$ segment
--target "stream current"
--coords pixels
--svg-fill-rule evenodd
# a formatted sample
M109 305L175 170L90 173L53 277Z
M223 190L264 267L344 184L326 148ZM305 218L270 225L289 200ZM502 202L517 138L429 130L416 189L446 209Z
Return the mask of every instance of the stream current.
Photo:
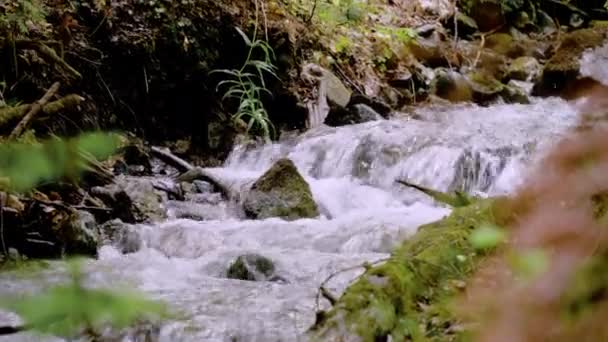
M87 285L103 287L125 287L142 291L150 297L164 301L178 314L175 319L153 328L142 327L120 338L125 341L144 341L143 336L147 334L159 341L298 341L314 321L316 307L315 299L320 283L333 273L387 257L395 245L415 233L418 226L441 218L450 212L449 208L437 204L423 194L403 187L394 181L401 179L442 191L461 190L482 196L509 193L522 181L526 171L577 119L574 106L560 99L536 99L529 105L498 104L486 108L470 105L418 108L414 115L336 128L322 127L271 145L259 146L237 146L222 168L209 169L219 180L236 190L245 188L281 157L290 157L309 183L322 217L287 222L280 219L248 220L243 218L236 205L224 202L208 205L166 203L171 218L158 224L133 226L143 247L133 253L123 254L113 246L102 246L98 259L86 261ZM0 295L16 295L43 290L66 279L65 263L55 260L49 268L32 274L0 273ZM226 270L235 257L247 253L256 253L272 259L282 282L258 282L226 279ZM363 271L359 268L339 273L326 287L337 296ZM63 341L52 337L47 338L23 333L0 338L0 341ZM0 312L0 325L20 324L19 317L10 313ZM177 210L190 210L198 219L177 218Z

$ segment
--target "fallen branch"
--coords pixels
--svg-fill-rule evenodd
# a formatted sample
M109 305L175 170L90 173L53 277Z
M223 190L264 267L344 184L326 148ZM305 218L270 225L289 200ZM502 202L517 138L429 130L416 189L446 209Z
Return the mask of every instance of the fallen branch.
M186 161L178 157L173 154L167 149L161 149L163 148L153 146L151 149L151 153L159 159L165 163L176 168L179 172L186 172L195 168L192 165Z
M181 182L192 182L195 180L202 180L210 183L216 187L225 199L235 199L237 194L233 194L228 187L223 184L213 176L204 169L199 167L196 167L176 177L176 181Z
M459 191L455 191L454 193L447 193L434 190L421 186L414 184L404 180L396 180L396 182L408 187L415 189L424 193L431 197L435 200L441 203L447 204L453 207L461 207L469 205L472 203L472 199L465 194Z
M52 115L63 110L78 106L84 99L83 97L74 94L70 94L58 100L45 104L41 109L42 113L48 115ZM9 107L0 109L0 127L1 127L13 121L26 115L33 105L34 104L26 104L13 107Z
M42 108L58 90L60 85L59 82L55 82L47 91L42 98L32 105L29 111L15 128L10 135L9 139L13 140L19 137L22 133L27 127L33 118L39 113Z
M55 50L51 48L47 45L42 42L38 42L29 40L17 40L15 43L18 48L34 50L38 52L44 57L58 65L66 71L73 77L78 79L82 79L82 75L75 69L71 66L55 52Z

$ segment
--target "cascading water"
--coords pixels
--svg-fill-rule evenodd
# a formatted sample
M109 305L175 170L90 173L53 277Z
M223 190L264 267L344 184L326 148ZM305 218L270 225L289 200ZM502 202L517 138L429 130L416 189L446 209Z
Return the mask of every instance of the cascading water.
M419 225L438 219L449 213L449 209L436 204L424 195L396 184L394 180L403 179L437 190L462 190L484 196L508 192L518 185L525 170L548 144L554 142L576 119L575 109L561 99L543 99L528 105L497 105L485 108L467 105L418 109L415 115L337 128L321 127L300 136L275 144L258 147L237 146L223 167L208 170L234 189L244 188L262 174L280 157L291 158L309 183L323 215L317 219L305 219L289 222L278 219L244 220L236 205L218 201L206 205L169 203L170 212L181 218L185 210L198 220L176 218L154 225L140 225L133 227L142 246L134 253L122 254L113 246L103 246L98 259L87 262L88 284L95 286L131 286L168 303L179 314L176 319L161 326L154 332L160 341L297 341L314 321L316 293L321 282L335 272L386 258L395 244L413 234ZM227 266L238 256L247 253L257 253L272 259L283 282L257 282L226 279ZM51 268L25 277L12 273L0 274L0 295L37 291L65 279L64 263L56 261ZM336 276L327 287L337 296L362 270L353 269ZM0 341L38 341L38 337L26 333L3 338ZM0 321L17 324L17 317L0 313Z

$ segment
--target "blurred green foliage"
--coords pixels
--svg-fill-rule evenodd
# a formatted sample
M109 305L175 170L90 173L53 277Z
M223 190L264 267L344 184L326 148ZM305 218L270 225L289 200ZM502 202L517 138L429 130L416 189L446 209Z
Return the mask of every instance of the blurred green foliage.
M59 179L64 177L72 179L76 179L87 166L88 155L97 159L101 159L109 157L117 147L119 143L118 135L102 133L87 133L75 138L67 139L53 138L38 144L18 143L0 143L0 189L5 188L15 191L26 191L34 187L41 182Z
M96 332L107 325L120 329L128 326L143 318L152 319L165 317L168 313L162 303L146 300L138 294L125 291L120 292L98 289L88 289L83 286L80 262L73 261L68 264L71 272L71 282L66 285L54 287L45 292L22 298L6 298L0 299L0 306L20 315L25 322L26 329L41 333L68 337L84 332Z

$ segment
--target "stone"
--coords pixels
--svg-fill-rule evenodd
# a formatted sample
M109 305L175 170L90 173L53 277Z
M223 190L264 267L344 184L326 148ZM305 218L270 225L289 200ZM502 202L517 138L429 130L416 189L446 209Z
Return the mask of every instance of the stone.
M114 178L114 183L101 187L95 187L91 189L91 193L99 198L109 207L113 209L113 215L128 223L158 221L166 218L166 210L162 205L160 196L156 192L152 180L146 178L134 177L120 175Z
M566 34L554 55L546 63L541 76L534 89L533 94L540 96L560 95L567 87L570 84L580 76L580 62L581 57L585 51L602 45L605 41L607 36L608 28L600 27L595 28L581 29Z
M530 82L531 81L535 82L540 76L542 72L542 67L536 58L527 56L523 56L525 57L520 57L512 61L507 70L506 77L511 79Z
M498 0L471 0L472 3L468 15L474 19L478 26L480 31L487 32L495 29L504 25L506 22L501 4Z
M510 103L529 104L530 100L526 92L526 90L519 87L507 84L504 87L500 95L506 103Z
M142 241L140 235L136 229L131 225L123 222L119 219L115 219L102 224L98 228L100 239L100 244L105 245L110 245L114 247L123 254L134 253L141 249L142 245Z
M516 58L522 56L526 54L526 48L523 43L514 39L510 34L506 33L496 33L489 36L485 38L485 47L501 55L511 58Z
M308 184L300 174L291 160L284 158L279 160L265 173L257 180L254 183L249 191L245 196L243 203L243 208L247 217L254 219L262 219L274 217L278 217L287 220L293 220L303 218L311 218L319 216L318 208L315 202Z
M193 183L196 192L199 193L210 193L214 192L214 186L210 183L205 181L199 180L194 180Z
M407 50L421 63L432 68L452 66L459 66L460 62L455 54L454 54L449 42L431 38L427 39L423 38L418 38L407 43Z
M431 85L431 94L454 103L471 101L473 98L472 88L467 80L464 76L457 72L445 69L437 69L435 78Z
M270 259L258 254L246 254L238 257L229 267L227 271L227 278L251 281L266 281L273 278L275 271L275 265Z
M326 82L327 88L327 100L331 103L335 104L342 107L346 107L350 101L351 95L351 91L344 85L340 79L331 72L325 69L324 68L323 77L323 81Z
M97 227L97 223L93 215L89 212L78 210L75 217L71 220L69 225L63 227L59 235L64 247L66 253L71 254L94 255L97 253L97 250L99 238Z
M473 94L473 98L476 103L482 104L486 104L498 98L500 94L504 89L505 86L499 81L492 76L488 74L481 72L474 72L467 75Z
M324 122L326 124L333 127L348 125L383 119L384 118L369 105L362 103L358 103L353 105L349 105L347 108L343 108L332 106Z

